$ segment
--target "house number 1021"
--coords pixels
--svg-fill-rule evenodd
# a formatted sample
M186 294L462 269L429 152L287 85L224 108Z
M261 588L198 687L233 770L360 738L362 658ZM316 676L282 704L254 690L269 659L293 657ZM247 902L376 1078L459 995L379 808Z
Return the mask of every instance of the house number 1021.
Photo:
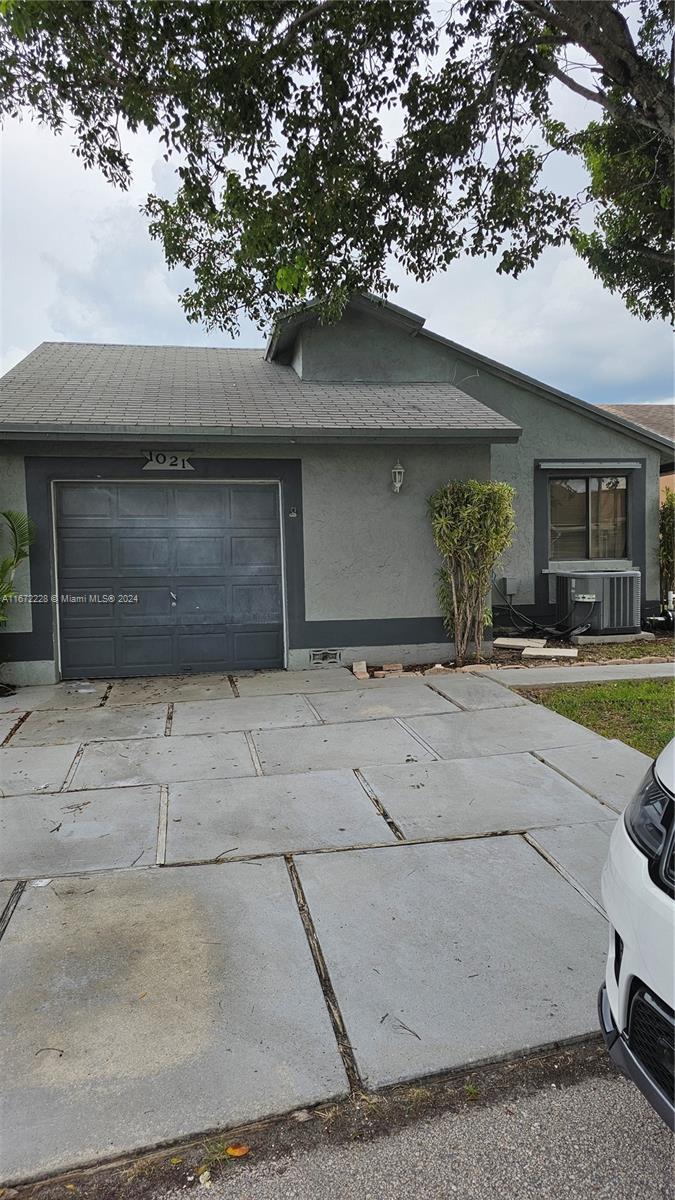
M144 452L146 460L142 470L167 470L190 471L194 470L189 460L189 456L181 452L175 452L155 450L148 450Z

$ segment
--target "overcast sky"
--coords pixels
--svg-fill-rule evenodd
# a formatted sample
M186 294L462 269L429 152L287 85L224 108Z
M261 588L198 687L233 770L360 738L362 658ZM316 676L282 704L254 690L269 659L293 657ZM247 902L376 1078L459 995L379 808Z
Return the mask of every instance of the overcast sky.
M3 373L43 340L61 340L255 347L264 345L264 335L245 319L237 342L186 322L177 297L187 281L183 272L168 273L159 246L150 240L139 206L149 191L167 189L168 175L154 139L144 135L129 140L135 163L133 191L117 192L94 172L86 171L71 151L69 135L58 138L28 121L7 124L0 149L2 171L0 365ZM600 403L657 402L673 398L671 333L662 322L642 322L628 313L620 299L607 293L570 249L548 251L533 270L515 280L498 276L490 260L462 260L424 286L394 270L399 290L392 300L423 315L430 329L587 400Z

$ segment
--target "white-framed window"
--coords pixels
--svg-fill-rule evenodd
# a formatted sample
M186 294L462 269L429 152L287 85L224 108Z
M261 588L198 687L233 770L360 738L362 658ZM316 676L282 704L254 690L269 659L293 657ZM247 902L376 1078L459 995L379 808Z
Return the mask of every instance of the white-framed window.
M575 475L549 477L549 558L554 561L606 559L622 559L628 557L627 518L627 500L628 484L626 475Z

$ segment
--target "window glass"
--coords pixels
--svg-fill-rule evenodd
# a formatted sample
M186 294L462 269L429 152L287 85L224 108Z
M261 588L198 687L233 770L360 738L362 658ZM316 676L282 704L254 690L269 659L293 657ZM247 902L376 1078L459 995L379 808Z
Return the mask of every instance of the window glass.
M590 553L592 558L608 559L625 558L627 553L626 520L626 478L621 476L590 479L590 536Z
M588 557L587 538L587 480L578 478L550 479L550 560L565 560L584 559Z

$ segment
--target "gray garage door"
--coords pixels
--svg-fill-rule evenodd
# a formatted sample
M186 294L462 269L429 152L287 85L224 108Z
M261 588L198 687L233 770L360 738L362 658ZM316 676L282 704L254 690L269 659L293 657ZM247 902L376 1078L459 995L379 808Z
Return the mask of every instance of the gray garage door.
M227 671L250 667L278 667L283 665L281 558L278 487L274 484L90 483L58 484L56 496L61 667L64 678L147 675L196 671Z

